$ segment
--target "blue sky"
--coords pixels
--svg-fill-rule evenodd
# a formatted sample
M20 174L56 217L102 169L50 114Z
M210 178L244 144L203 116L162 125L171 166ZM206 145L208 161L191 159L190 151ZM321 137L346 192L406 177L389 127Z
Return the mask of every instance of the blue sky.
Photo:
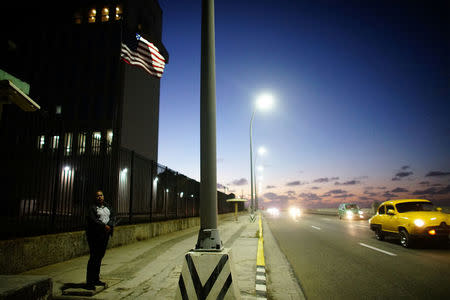
M217 133L217 182L239 195L250 193L249 132L250 119L256 98L263 92L272 93L276 103L270 112L256 111L254 122L254 147L264 146L267 150L266 156L257 158L257 164L264 166L259 194L264 200L264 206L295 204L306 207L333 206L345 200L367 206L374 200L385 200L389 198L427 198L439 201L447 199L450 206L450 121L449 8L445 1L420 2L408 1L215 1ZM159 142L159 162L196 180L200 179L200 57L201 1L159 1L163 11L163 42L171 55L161 82Z

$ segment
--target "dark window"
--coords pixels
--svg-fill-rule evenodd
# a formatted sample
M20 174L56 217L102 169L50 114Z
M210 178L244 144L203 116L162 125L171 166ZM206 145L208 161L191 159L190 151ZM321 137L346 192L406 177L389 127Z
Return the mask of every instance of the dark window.
M410 211L433 211L434 209L433 204L430 202L407 202L405 203L400 203L396 205L397 209L399 213L402 213Z
M379 214L385 214L385 206L381 206L378 211Z
M347 206L346 204L346 209L358 209L358 206L355 204L348 204Z

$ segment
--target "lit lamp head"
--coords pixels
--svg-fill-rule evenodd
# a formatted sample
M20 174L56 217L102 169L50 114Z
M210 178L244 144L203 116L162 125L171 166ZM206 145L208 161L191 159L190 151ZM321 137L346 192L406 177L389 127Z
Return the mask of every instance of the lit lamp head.
M263 155L266 154L267 150L263 147L259 147L258 149L258 153L259 155Z
M260 95L257 100L257 108L263 110L270 110L273 105L273 97L272 95L268 93L263 93L265 94Z

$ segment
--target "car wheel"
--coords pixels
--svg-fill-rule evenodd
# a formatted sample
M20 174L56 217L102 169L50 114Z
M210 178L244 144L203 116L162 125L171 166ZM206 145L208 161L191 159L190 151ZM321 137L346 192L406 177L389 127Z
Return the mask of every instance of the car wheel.
M406 248L410 248L412 246L412 242L411 238L409 234L405 229L401 229L399 233L400 235L400 242L402 246Z
M377 240L382 241L383 241L385 237L384 236L384 235L381 229L379 228L378 227L375 231L375 236Z

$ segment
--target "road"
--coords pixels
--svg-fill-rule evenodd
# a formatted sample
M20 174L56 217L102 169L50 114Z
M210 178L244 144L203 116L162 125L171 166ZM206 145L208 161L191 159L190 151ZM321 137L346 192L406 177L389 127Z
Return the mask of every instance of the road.
M391 238L384 241L379 241L375 239L373 232L369 229L367 220L349 221L340 220L335 216L315 215L305 214L295 220L283 213L278 217L272 217L266 214L265 219L273 235L290 263L307 299L450 299L450 245L439 246L422 244L413 249L403 248L396 239Z

